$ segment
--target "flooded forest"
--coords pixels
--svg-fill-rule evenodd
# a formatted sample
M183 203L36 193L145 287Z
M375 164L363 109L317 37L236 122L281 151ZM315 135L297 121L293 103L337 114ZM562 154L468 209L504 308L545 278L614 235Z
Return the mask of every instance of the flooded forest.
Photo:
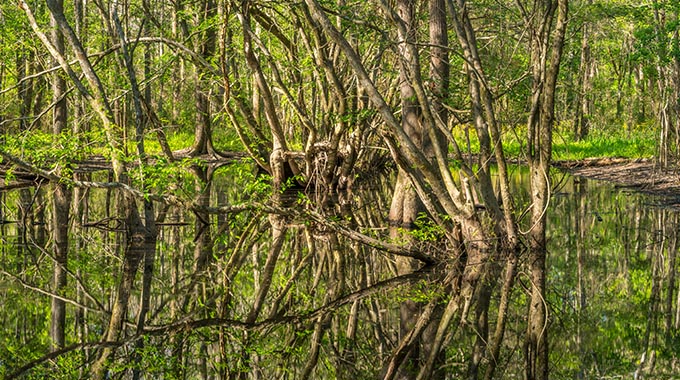
M571 174L562 168L586 165L590 156L649 162L649 174L676 171L680 150L680 4L670 0L72 0L19 0L0 3L0 379L379 379L383 380L675 378L680 375L680 293L677 280L680 221L680 193L656 193Z

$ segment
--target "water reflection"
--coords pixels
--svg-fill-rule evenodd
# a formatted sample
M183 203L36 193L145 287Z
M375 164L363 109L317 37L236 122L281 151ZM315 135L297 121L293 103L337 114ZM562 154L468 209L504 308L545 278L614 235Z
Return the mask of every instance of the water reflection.
M680 348L677 344L677 327L679 322L676 277L678 214L669 208L652 207L649 196L620 190L609 184L577 178L569 178L554 197L549 221L551 299L554 316L551 326L555 343L553 358L558 375L581 378L640 375L654 371L656 375L674 373Z
M431 300L447 301L434 272L400 273L394 257L353 241L318 223L293 214L272 216L258 207L232 213L192 212L170 205L157 211L158 240L144 337L137 336L135 323L143 298L141 272L132 291L123 339L115 343L116 355L110 369L113 377L128 378L140 364L127 358L139 357L148 377L211 378L349 379L376 378L398 344L405 301L412 301L414 313L421 313ZM678 214L670 209L652 206L649 197L619 190L610 185L553 173L556 185L549 212L549 288L551 367L554 378L628 377L634 373L673 374L680 348L677 331L680 326L676 272ZM50 190L45 188L2 193L1 258L0 294L3 306L0 310L0 374L8 373L48 351L51 261L48 225ZM86 375L90 364L96 358L119 276L124 228L116 212L118 201L114 191L93 189L79 195L71 228L67 301L67 344L89 343L60 357L56 363L67 378ZM290 191L285 198L294 210L298 201L324 208L350 228L380 239L388 239L387 216L392 179L378 176L351 191L330 198ZM230 165L208 175L204 172L188 173L173 185L205 207L238 204L245 201L267 201L269 188L244 165ZM497 360L495 378L520 377L523 372L521 352L526 326L529 279L520 261L515 289L509 293L507 329ZM477 358L482 351L473 311L462 328L447 335L440 378L457 379L466 374L473 355L482 375L491 355ZM483 291L491 292L488 330L494 331L502 284L491 275ZM511 168L518 204L527 203L528 174L520 167ZM53 365L47 362L31 370L36 376L48 374ZM422 241L420 250L445 249L432 242ZM495 273L501 278L505 264L500 262Z

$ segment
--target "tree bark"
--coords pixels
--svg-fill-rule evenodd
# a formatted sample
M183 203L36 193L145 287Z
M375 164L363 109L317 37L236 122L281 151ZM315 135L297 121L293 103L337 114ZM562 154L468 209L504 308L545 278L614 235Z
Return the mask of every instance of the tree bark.
M555 94L567 22L568 0L539 0L534 8L538 11L532 17L525 13L525 22L531 33L530 45L532 70L532 94L531 107L528 124L528 160L530 171L530 188L532 204L531 225L528 233L530 250L529 261L531 285L527 332L525 343L526 379L547 379L549 366L548 343L548 311L546 299L546 212L550 197L550 186L549 173L552 154L552 130L554 122L554 112ZM553 33L553 24L556 13L556 19ZM543 18L538 18L539 11Z
M67 269L69 238L69 226L71 191L67 184L54 184L53 201L53 229L54 255L53 292L58 295L62 294L67 284ZM52 86L54 106L53 113L52 131L55 137L67 129L67 103L65 98L67 89L66 82L59 71L52 74ZM64 300L53 297L51 304L51 318L50 329L51 347L53 351L63 348L65 344L65 329L66 307ZM51 16L52 35L51 39L57 51L63 55L65 51L64 40L57 26L56 20ZM57 0L54 4L63 10L63 0ZM54 59L53 64L58 64Z
M212 120L211 104L209 95L212 91L209 88L208 81L204 79L199 67L196 66L194 80L196 81L195 92L195 103L196 111L194 141L191 151L191 155L213 154L212 137ZM196 39L195 47L203 59L210 60L216 51L216 32L215 27L208 26L203 35L198 35L203 38ZM204 0L201 4L200 14L202 22L209 22L217 13L217 7L213 0Z
M591 93L594 67L592 58L590 37L592 26L590 20L583 21L581 41L581 53L578 74L579 85L577 87L574 127L574 137L578 140L585 139L589 132L590 121L593 105L593 98ZM592 0L588 0L587 4L592 6ZM618 115L618 106L617 108L617 117Z

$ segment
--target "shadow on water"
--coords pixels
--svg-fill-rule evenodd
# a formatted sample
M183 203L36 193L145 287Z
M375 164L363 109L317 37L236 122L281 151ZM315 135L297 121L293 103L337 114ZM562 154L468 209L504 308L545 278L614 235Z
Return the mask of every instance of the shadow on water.
M161 208L150 309L142 346L133 327L142 294L135 286L128 310L127 337L118 343L112 374L125 378L135 364L126 359L127 352L140 349L143 360L148 363L147 375L209 378L352 379L375 378L400 341L400 304L414 300L417 314L431 300L447 301L438 277L430 271L398 276L396 257L349 239L316 221L289 215L273 216L258 208L200 217L179 207ZM639 194L619 191L615 186L554 173L555 188L549 210L548 297L552 378L593 378L674 373L679 350L680 309L676 271L677 233L680 221L677 212L649 206L654 201ZM38 237L49 236L49 223L42 223L36 210L49 213L50 192L45 189L25 189L2 192L2 215L1 231L0 320L0 374L9 373L48 351L50 275L52 268L50 242ZM116 192L93 189L85 194L71 225L68 289L63 297L69 301L67 319L69 343L88 343L58 358L66 377L86 374L107 323L111 298L117 282L125 227L116 216ZM323 207L333 220L374 239L389 240L387 217L392 189L392 178L376 177L349 192L333 195L289 189L283 195L285 207ZM265 181L258 181L249 167L230 165L218 171L207 185L186 174L172 185L190 197L198 197L205 186L211 186L210 205L226 206L253 200L266 203L271 193ZM526 328L529 277L520 265L508 313L507 329L496 372L496 378L518 378L523 374L521 349ZM442 378L455 379L465 376L476 334L471 312L468 323L445 340ZM435 230L419 235L418 250L447 250L437 244ZM528 176L522 167L513 167L515 192L526 194ZM211 255L199 269L193 261L198 244ZM500 284L493 283L490 313L498 309ZM49 363L31 369L36 375L49 373ZM518 196L518 202L526 202L527 196Z

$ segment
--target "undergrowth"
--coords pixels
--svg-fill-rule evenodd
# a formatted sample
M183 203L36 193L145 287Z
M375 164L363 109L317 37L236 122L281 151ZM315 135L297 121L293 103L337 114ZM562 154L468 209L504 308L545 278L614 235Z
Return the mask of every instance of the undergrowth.
M579 160L589 158L647 158L652 157L656 154L657 144L655 132L650 128L642 128L635 130L594 130L585 138L581 140L575 139L572 133L557 131L553 134L553 160ZM506 131L503 136L503 142L504 152L507 158L517 159L523 159L526 151L526 131ZM454 135L460 147L465 153L469 152L475 154L479 152L479 144L472 130L469 134L469 143L464 130L454 130Z

